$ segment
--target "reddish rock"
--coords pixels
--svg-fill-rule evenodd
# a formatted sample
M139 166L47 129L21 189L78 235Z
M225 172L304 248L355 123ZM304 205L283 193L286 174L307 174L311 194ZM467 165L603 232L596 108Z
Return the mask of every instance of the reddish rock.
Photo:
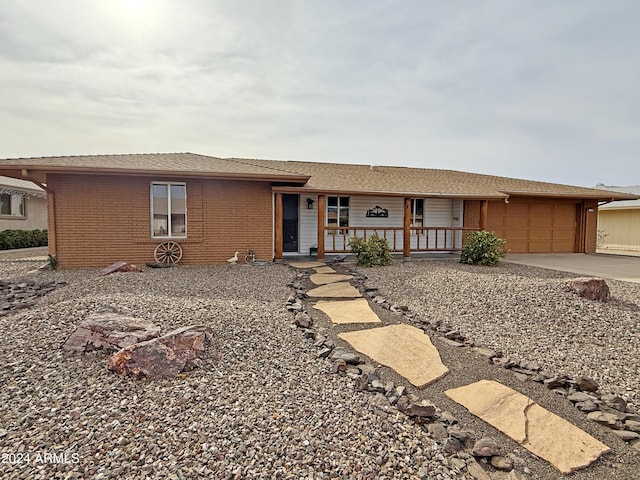
M99 312L91 315L84 320L65 342L62 348L69 351L84 352L99 349L117 350L136 343L152 339L160 335L160 327L142 319L113 312Z
M604 279L600 278L595 278L584 277L580 278L575 278L566 282L567 288L571 291L586 299L605 302L610 300L610 291Z
M102 276L110 274L116 272L135 272L139 273L143 271L139 266L129 263L125 261L118 261L106 267L99 271L98 275Z
M140 378L155 379L172 378L182 372L191 370L197 367L200 355L204 352L206 339L210 334L210 328L202 326L190 326L177 329L163 336L147 341L128 346L115 353L109 360L108 368L118 374L134 376Z

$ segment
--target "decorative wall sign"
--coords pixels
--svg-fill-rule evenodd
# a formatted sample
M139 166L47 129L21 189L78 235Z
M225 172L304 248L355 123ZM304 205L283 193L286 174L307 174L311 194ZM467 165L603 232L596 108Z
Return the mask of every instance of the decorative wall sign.
M380 207L381 206L377 205L374 208L367 210L366 214L366 218L367 217L388 218L389 214L388 213L388 209Z

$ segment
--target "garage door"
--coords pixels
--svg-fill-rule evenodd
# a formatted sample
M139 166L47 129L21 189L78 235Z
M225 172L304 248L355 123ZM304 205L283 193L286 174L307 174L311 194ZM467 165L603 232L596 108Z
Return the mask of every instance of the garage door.
M502 201L490 201L488 207L487 230L495 232L497 236L507 240L507 248L514 253L571 253L575 251L576 235L576 202L566 201L511 199L509 203Z

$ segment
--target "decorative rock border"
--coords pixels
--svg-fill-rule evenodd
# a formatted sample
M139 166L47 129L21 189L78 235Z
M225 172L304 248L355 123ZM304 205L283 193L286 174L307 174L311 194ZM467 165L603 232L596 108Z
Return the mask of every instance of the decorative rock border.
M357 283L375 303L395 314L404 316L408 321L425 330L430 330L441 334L441 340L451 346L463 348L471 348L494 364L510 370L523 381L529 380L544 384L547 388L571 401L576 408L586 414L588 419L612 429L615 435L640 452L640 414L629 407L623 398L613 395L602 395L597 391L601 388L594 380L587 377L573 377L563 374L555 374L544 371L542 367L536 363L504 357L502 353L476 345L473 340L460 332L445 325L440 321L431 322L418 317L405 306L393 304L380 294L378 288L365 285L367 278L356 270L346 267ZM596 282L599 292L605 290L600 281ZM591 285L588 279L579 279Z
M0 280L0 317L7 315L13 310L28 308L34 305L37 298L41 297L67 284L66 282L60 282L51 281L42 283L38 283L32 280L26 280L10 281Z
M391 382L384 382L380 377L378 368L366 363L356 354L338 347L327 337L318 335L314 326L313 316L305 309L304 302L308 297L304 286L311 274L296 270L295 279L288 285L290 292L286 302L286 309L293 314L292 325L301 330L304 337L314 342L318 358L331 361L334 373L353 379L355 391L371 393L370 405L383 414L389 414L395 411L401 412L418 424L423 426L428 434L439 446L439 453L434 457L456 473L468 472L475 479L486 479L490 478L478 461L489 463L497 470L510 473L510 480L526 480L531 472L523 459L511 453L505 456L501 455L494 439L482 438L474 443L473 432L462 429L458 420L450 412L442 410L428 400L407 392L405 387ZM347 268L354 277L353 281L355 287L375 303L396 315L405 317L413 323L418 323L420 328L427 330L424 323L415 317L408 307L392 304L378 293L378 288L365 286L366 277L353 270ZM488 444L495 446L491 449L483 448ZM461 340L460 336L453 335L454 339ZM456 340L442 338L453 342Z

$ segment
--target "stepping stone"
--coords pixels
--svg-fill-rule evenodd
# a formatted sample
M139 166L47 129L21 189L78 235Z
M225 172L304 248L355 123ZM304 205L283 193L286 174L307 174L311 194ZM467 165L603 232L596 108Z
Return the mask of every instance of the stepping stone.
M300 261L296 262L291 262L288 264L295 268L302 269L306 269L320 267L327 265L323 262L313 261L309 261L305 262L303 261Z
M351 279L354 277L351 275L341 275L336 273L330 274L317 273L310 275L311 282L317 285L323 285L342 281L346 281Z
M321 274L327 274L336 273L336 272L332 267L326 266L321 266L323 267L318 267L314 268L315 272Z
M381 323L380 319L370 307L367 300L363 298L353 300L331 301L319 300L314 306L314 308L320 310L326 314L334 324L374 323Z
M359 298L363 296L357 289L347 282L338 282L324 285L310 290L306 293L309 297L322 298Z
M338 336L348 342L354 349L381 364L390 367L418 388L422 388L438 380L448 373L448 368L442 363L438 352L431 342L429 337L420 329L404 324L398 324L385 327L342 333Z
M564 474L587 467L602 454L611 449L564 419L548 411L524 395L495 381L482 380L469 385L445 391L447 396L465 407L472 413L504 433L535 455L547 461Z

